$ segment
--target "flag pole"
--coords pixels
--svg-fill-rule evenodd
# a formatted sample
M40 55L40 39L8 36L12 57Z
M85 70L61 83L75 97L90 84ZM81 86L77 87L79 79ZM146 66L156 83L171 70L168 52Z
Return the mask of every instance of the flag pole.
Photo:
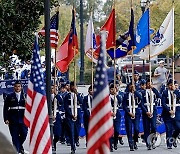
M114 60L113 58L114 62L114 102L113 113L116 113L115 109L116 110L115 102L116 98L116 93L115 95L116 89L115 90L116 86L116 43L117 42L113 42L114 46L113 48L114 50ZM115 16L114 14L114 28L113 26L114 29L114 34L115 34L116 34L115 30L116 31ZM115 0L113 0L113 8L115 12ZM114 35L114 40L113 38L114 41L117 39L115 39L116 37L116 35ZM114 117L116 116L115 114Z
M134 47L132 47L131 58L132 56L132 85L134 85L134 56L133 51L134 53ZM133 0L131 0L131 9L133 9ZM134 24L134 23L133 22L133 24Z
M93 87L94 87L93 84L94 84L94 64L93 64L93 57L94 57L94 54L93 53L94 51L93 51L93 48L89 50L91 50L91 56L92 58L91 58L91 85L92 85L92 90L93 90ZM93 41L91 42L92 44L91 45L92 45L92 47L93 47ZM91 17L92 17L92 10L91 10ZM92 27L91 27L91 34L92 34ZM92 9L92 8L91 8Z
M172 37L173 45L173 55L172 68L174 70L172 70L173 84L174 85L175 76L174 73L175 70L174 65L175 67L174 58L174 49L175 51L174 46L174 0L172 0L173 16L172 14L173 18L172 20L173 20L172 24L173 22L172 28L173 26L173 39Z
M73 43L73 49L74 53L73 51L74 57L74 86L76 86L76 62L75 57L76 53L75 55L76 50L74 46L74 39L72 39ZM75 19L75 13L74 4L73 2L73 7L74 15L73 13ZM75 26L72 27L75 28ZM74 30L73 29L73 31L74 31Z
M152 67L151 62L151 50L150 46L151 48L150 43L150 36L149 27L148 29L148 35L149 49L148 55L149 63L149 75L150 85L152 84L152 80L151 82L152 78L151 71ZM151 118L153 117L153 107L152 96L153 98L152 93L152 89L150 86L150 106L149 109L150 107L150 112L152 115L150 115L150 119ZM148 0L149 15L148 21L148 25L150 25L150 4Z
M115 91L116 79L116 59L115 61L116 54L116 50L114 45L113 49L114 49L114 57L113 62L114 60L114 66L113 64L114 68L114 89ZM113 8L115 11L115 0L113 0ZM114 34L114 39L113 40L115 41L115 36L116 37ZM113 28L114 28L114 32L116 28L115 29L115 25ZM112 42L114 43L115 46L115 43L115 42ZM114 22L115 22L115 21L114 20ZM115 34L116 34L116 33L115 32ZM114 97L115 97L115 96L114 95ZM115 99L114 98L114 100L115 100Z
M55 90L55 93L57 92L56 82L57 80L56 80L57 79L57 67L56 67L56 63L57 61L56 58L57 58L57 46L55 47L55 59L54 59L54 62L55 64L54 65L55 72L54 72L55 74L54 74L54 90ZM56 13L59 11L59 5L57 6L57 8L56 8ZM58 18L58 21L59 21L59 18ZM60 23L58 22L57 24ZM58 17L59 17L59 16ZM58 26L59 26L59 25ZM57 86L58 86L58 85Z

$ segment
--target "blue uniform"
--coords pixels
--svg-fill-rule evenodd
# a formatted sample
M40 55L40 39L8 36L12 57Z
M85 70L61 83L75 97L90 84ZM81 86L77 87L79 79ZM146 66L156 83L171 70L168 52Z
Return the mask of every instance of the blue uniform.
M76 150L75 145L76 142L78 141L80 128L81 124L81 111L80 104L82 104L83 100L80 94L79 93L75 96L77 96L77 120L73 120L73 110L75 109L71 108L75 106L72 105L71 107L71 94L75 95L73 94L75 93L69 93L65 96L64 100L65 114L66 118L66 122L68 127L67 129L70 140L71 148L72 151L75 151Z
M135 82L134 81L136 91L139 91L141 89L140 85L140 81L139 80ZM125 91L126 92L130 91L128 89L129 85L127 84Z
M117 102L116 106L117 105L114 109L114 95L110 95L111 104L112 108L112 112L115 108L117 110L113 112L116 112L116 116L114 117L113 118L114 134L114 149L117 150L118 139L120 127L121 117L120 109L119 109L122 103L122 100L120 96L118 95L116 96ZM111 150L113 146L112 145L112 138L110 140L111 148Z
M91 114L92 102L92 96L90 95L88 95L84 97L83 101L82 108L84 112L83 116L84 126L86 134L86 143L87 141L87 135L88 131L89 119Z
M171 117L171 113L170 115L169 111L172 110L170 106L171 104L170 99L171 101L171 95L169 95L168 89L167 89L163 91L162 96L162 106L163 108L162 115L165 125L166 129L166 133L167 147L172 147L172 137L177 138L178 135L180 130L180 119L179 121L180 117L180 92L179 90L175 90L173 93L175 94L176 98L176 107L175 118ZM174 135L173 133L174 130Z
M25 140L27 135L28 129L25 125L23 119L24 119L25 103L25 98L23 92L21 92L20 98L19 102L14 91L13 93L12 93L8 95L7 96L4 103L4 121L9 121L9 128L12 139L13 144L16 148L19 153L23 150L23 144Z
M61 96L60 95L56 95L53 99L52 101L53 115L55 115L55 118L53 130L54 137L53 142L54 146L54 150L56 150L56 144L59 140L61 135L62 135L62 122L64 118L63 113L65 113L64 108L63 100Z
M127 92L125 94L123 100L123 108L125 112L125 123L126 131L128 139L130 149L134 149L134 146L136 146L136 142L138 142L139 128L140 118L141 114L140 113L140 109L142 105L141 104L143 103L139 103L143 101L141 95L136 91L134 92L135 108L135 119L132 119L130 115L129 116L130 109L131 111L132 105L130 103L129 93L130 95L133 93ZM132 128L134 124L134 137L133 135ZM132 98L131 99L132 101Z
M142 105L142 113L143 123L144 133L144 137L146 144L147 148L148 147L150 146L147 140L148 136L152 133L156 133L156 125L157 113L156 102L157 102L156 100L157 98L161 98L161 96L158 91L154 88L152 88L153 96L152 95L153 103L153 117L149 118L146 113L149 112L150 112L150 103L149 105L150 101L150 95L148 99L147 97L147 90L142 89L140 90L142 97L143 100ZM148 100L149 102L146 101Z

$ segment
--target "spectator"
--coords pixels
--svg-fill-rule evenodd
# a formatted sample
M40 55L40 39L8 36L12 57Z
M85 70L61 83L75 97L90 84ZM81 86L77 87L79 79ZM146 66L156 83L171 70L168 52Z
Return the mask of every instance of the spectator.
M161 86L166 85L168 77L168 71L164 66L164 62L162 59L159 63L159 66L155 69L154 76L155 78L156 76L157 85L157 89L160 91Z

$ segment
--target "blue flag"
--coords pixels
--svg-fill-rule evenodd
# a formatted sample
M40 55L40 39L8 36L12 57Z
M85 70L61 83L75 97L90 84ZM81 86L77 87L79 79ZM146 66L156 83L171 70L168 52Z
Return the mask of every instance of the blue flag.
M119 37L116 41L116 53L115 58L119 58L123 57L127 55L129 51L131 51L133 46L135 46L134 31L134 16L133 9L131 9L131 22L130 20L129 30L124 34L119 36ZM114 59L114 55L113 51L111 55L110 55L112 59Z
M134 54L136 54L140 52L141 50L142 49L146 47L146 46L150 44L150 35L149 26L150 28L149 23L149 9L147 9L140 19L137 25L136 34L136 49L134 50Z

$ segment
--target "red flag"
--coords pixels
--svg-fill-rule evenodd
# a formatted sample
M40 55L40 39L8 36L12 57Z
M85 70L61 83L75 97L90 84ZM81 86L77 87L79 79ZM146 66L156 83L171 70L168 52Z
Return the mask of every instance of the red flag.
M30 129L30 134L29 153L32 154L50 154L52 153L51 140L50 134L49 119L48 112L46 95L44 83L43 79L43 75L41 70L41 66L39 52L39 47L36 39L34 46L33 56L32 60L31 73L27 91L27 99L25 111L24 122Z
M111 12L110 16L109 17L106 21L104 25L101 27L100 31L105 30L107 33L108 34L106 44L106 49L109 50L114 50L114 49L116 45L115 42L116 44L115 37L116 39L115 24L115 10L114 8ZM97 57L99 56L100 48L100 36L98 35L96 35L96 40L97 48L95 52L94 53L96 56Z
M62 44L58 50L57 55L56 61L57 61L56 65L59 70L63 73L67 71L68 69L68 67L71 62L75 56L78 52L78 42L76 30L75 23L75 12L76 11L72 10L72 19L70 32L68 34Z
M59 12L58 12L53 16L52 17L50 21L50 46L53 48L57 48L58 42L58 37L59 39L58 32L59 17ZM43 26L42 30L37 34L44 36L45 36L45 29Z
M109 146L109 139L113 134L113 124L111 108L111 103L109 97L109 88L107 78L107 73L105 63L106 52L105 48L106 40L106 36L104 32L101 37L101 49L100 54L97 65L95 82L94 83L94 92L92 104L92 110L89 124L88 133L87 154L97 154L95 153L102 154L108 154L110 153Z

